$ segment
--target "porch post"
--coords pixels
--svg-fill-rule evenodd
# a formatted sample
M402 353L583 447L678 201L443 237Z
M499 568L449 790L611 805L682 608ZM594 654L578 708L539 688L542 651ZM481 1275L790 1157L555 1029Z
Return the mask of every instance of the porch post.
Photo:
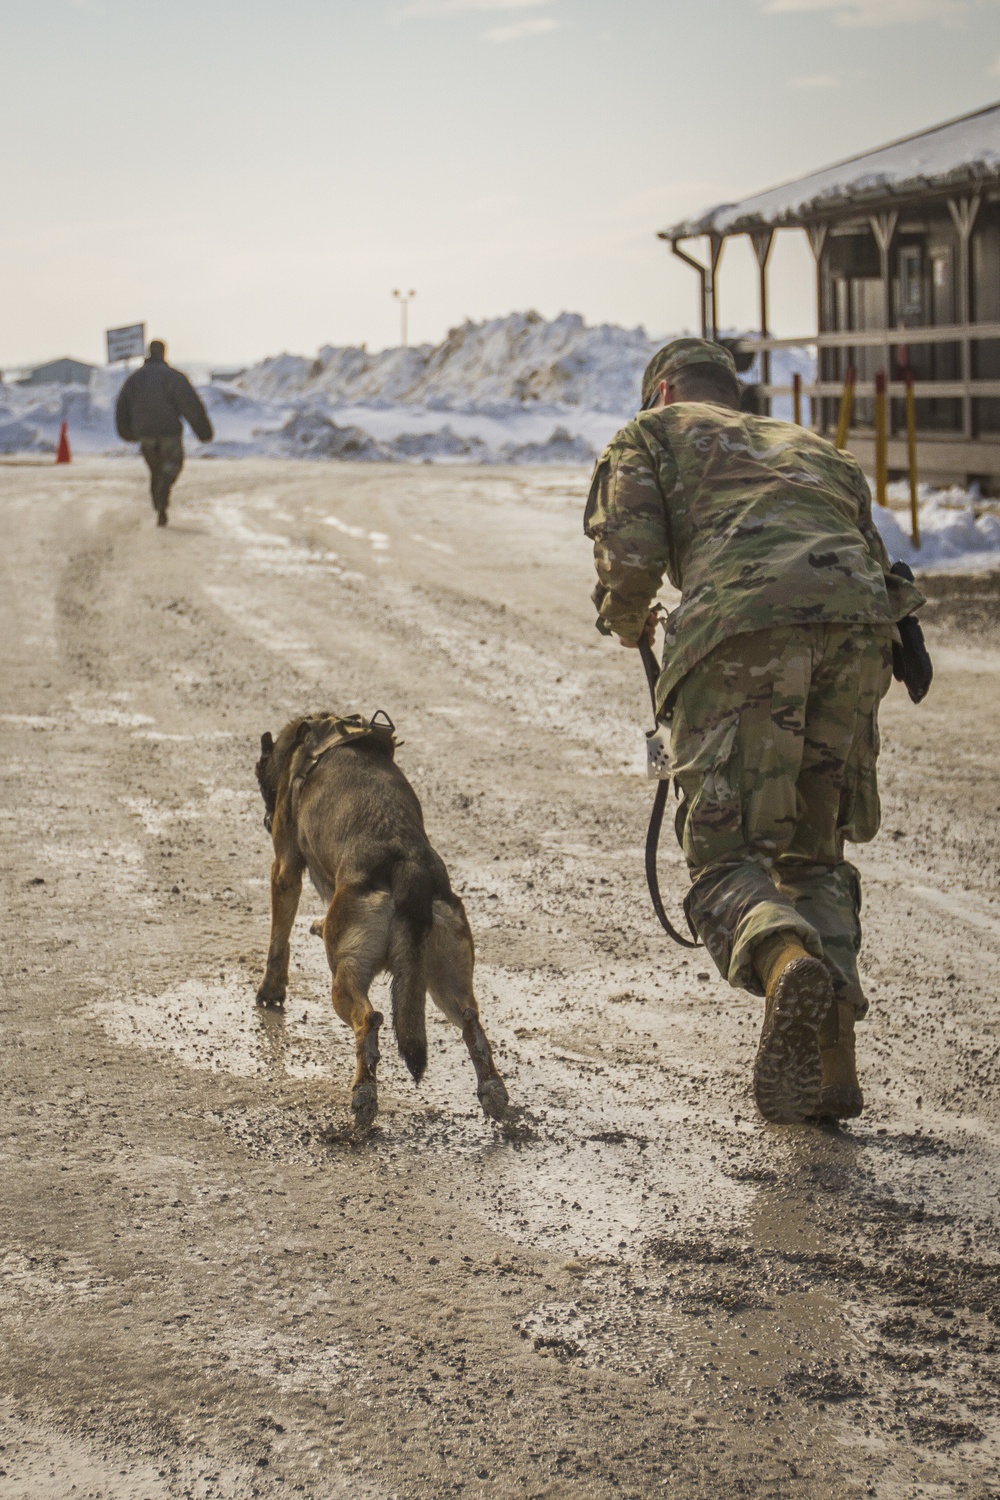
M883 359L883 366L888 382L892 377L889 334L893 324L892 311L892 288L890 270L890 252L899 217L897 210L890 210L880 214L870 216L869 222L879 250L883 296L883 326L886 331ZM891 400L888 405L889 419L889 431L894 430L891 416L892 406Z
M700 262L679 247L679 240L671 240L671 250L674 255L696 271L700 280L700 301L699 299L701 337L708 338L709 311L708 284L709 271Z
M774 234L773 227L765 230L751 232L750 236L758 266L759 320L760 336L762 340L769 338L769 322L767 266L773 244ZM764 386L770 385L771 375L770 350L762 350L760 356L760 383ZM763 409L765 415L770 415L771 407L770 397L763 397Z
M724 237L712 233L709 238L710 244L710 322L711 332L709 336L715 342L718 337L718 313L717 280L718 268L724 244Z
M823 333L822 306L822 255L828 233L828 225L824 223L814 223L807 227L807 237L815 260L816 290L816 320L817 334ZM825 431L825 423L822 418L823 408L821 398L814 397L810 398L811 426L818 431ZM817 344L817 377L820 382L825 378L826 372L824 368L822 349Z
M963 436L968 440L973 437L971 333L970 327L972 320L971 236L981 202L980 194L947 201L959 238L958 288L959 292L959 321L965 327L961 343L961 376L963 384L962 409Z

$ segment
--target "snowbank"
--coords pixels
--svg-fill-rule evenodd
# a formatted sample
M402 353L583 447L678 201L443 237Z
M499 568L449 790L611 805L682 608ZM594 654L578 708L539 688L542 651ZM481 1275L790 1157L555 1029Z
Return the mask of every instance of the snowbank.
M907 562L917 572L980 572L1000 567L1000 518L995 507L984 504L981 499L958 487L938 491L925 484L918 487L921 546L915 548L910 535L909 496L908 484L899 483L888 486L889 499L897 507L905 505L905 509L874 507L875 520L891 558Z

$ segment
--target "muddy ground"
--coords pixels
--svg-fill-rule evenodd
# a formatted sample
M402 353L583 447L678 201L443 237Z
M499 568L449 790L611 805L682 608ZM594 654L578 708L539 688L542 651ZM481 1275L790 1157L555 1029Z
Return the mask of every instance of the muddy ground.
M177 489L170 528L155 530L138 462L91 461L69 467L1 465L4 852L0 1448L2 1499L321 1496L371 1500L501 1497L983 1497L1000 1495L998 1222L1000 589L990 580L938 583L927 615L939 676L919 710L895 687L884 708L884 833L857 857L866 877L865 976L873 1007L860 1039L867 1114L844 1130L762 1126L747 1092L760 1003L721 984L703 957L669 947L648 910L640 856L652 790L640 771L647 705L638 661L593 631L579 472L191 461ZM416 1090L385 1035L379 1127L361 1143L349 1129L353 1041L331 1014L314 893L302 900L285 1016L258 1013L253 1002L267 940L269 846L253 774L260 732L305 709L389 710L406 744L399 753L476 930L479 999L517 1110L506 1131L482 1119L461 1037L433 1018L429 1074ZM664 850L663 883L674 897L684 884L675 849Z

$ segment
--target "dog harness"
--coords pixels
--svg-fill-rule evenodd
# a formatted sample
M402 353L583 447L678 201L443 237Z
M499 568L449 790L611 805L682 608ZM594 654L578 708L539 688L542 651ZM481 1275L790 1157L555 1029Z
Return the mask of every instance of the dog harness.
M323 715L305 721L299 731L301 738L296 753L290 788L293 811L296 810L302 787L321 759L330 752L345 745L354 745L366 740L374 742L380 752L393 759L396 746L395 725L383 710L377 710L370 719L358 714L345 716Z

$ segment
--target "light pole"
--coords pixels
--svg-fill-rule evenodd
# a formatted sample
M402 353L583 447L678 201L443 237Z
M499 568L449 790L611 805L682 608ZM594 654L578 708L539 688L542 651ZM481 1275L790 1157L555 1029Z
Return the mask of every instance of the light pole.
M404 349L408 347L408 303L416 294L414 288L405 293L398 289L394 289L393 297L399 301L401 312L401 344Z

